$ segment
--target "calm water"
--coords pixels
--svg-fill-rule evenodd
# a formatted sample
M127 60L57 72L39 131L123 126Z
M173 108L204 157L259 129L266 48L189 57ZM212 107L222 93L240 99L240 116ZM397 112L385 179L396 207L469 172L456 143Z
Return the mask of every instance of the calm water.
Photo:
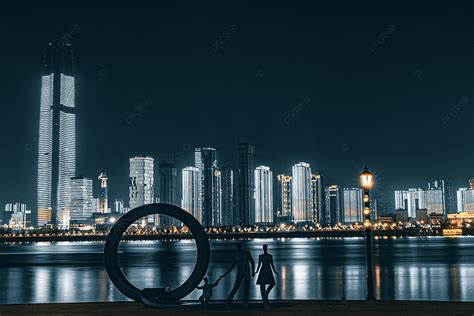
M103 242L57 242L59 243L0 244L0 304L11 303L80 302L126 300L114 287L108 278L102 264ZM441 300L474 301L474 238L466 237L448 238L435 237L431 238L410 238L378 240L374 244L376 292L377 298L404 300ZM359 238L338 239L306 239L266 240L260 239L243 241L244 247L252 252L257 260L263 243L269 243L269 252L274 256L276 268L281 273L277 278L277 285L271 294L271 298L294 299L365 299L365 273L364 240ZM132 283L139 287L177 286L187 279L195 263L196 248L193 241L158 242L122 242L120 249L120 258L122 269ZM225 272L230 265L235 241L211 241L212 256L209 276L212 281ZM222 280L214 292L214 297L223 299L233 286L233 273ZM254 284L250 291L253 298L261 298ZM200 295L196 290L187 299L195 299Z

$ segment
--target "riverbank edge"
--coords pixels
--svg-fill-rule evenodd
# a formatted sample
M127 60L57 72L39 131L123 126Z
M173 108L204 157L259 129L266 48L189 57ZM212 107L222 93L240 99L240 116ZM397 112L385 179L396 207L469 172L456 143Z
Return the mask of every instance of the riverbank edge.
M342 315L346 316L359 315L381 315L385 316L396 315L414 315L418 316L429 315L467 315L472 316L474 312L474 302L421 301L339 301L317 300L293 300L283 304L273 304L278 306L269 311L264 311L261 302L252 302L249 310L244 312L238 309L238 305L234 305L234 309L230 311L224 309L224 302L219 302L207 311L201 310L199 305L189 306L185 309L154 309L135 302L112 302L78 303L38 304L22 304L0 305L0 315L4 316L13 315L112 315L116 316L123 315L138 315L142 316L151 315L240 315L282 315Z
M365 231L296 231L294 232L264 232L232 233L207 233L208 239L229 239L284 238L331 238L354 237L365 237ZM68 241L105 241L107 235L50 235L48 236L16 236L0 237L0 243L21 242L45 242ZM184 240L193 238L191 234L168 234L166 235L153 234L149 235L123 235L122 240L134 241L135 240ZM441 232L431 235L422 234L419 230L381 230L372 232L373 236L378 237L416 237L441 236Z

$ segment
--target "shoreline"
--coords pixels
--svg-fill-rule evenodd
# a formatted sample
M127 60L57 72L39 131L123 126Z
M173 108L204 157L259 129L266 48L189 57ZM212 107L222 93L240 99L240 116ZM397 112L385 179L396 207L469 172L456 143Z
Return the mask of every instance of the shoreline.
M234 233L230 232L222 233L207 233L207 237L211 240L228 239L257 239L294 238L332 238L355 237L365 237L365 231L295 231L293 232L244 232ZM25 242L46 242L69 241L105 241L108 235L49 235L47 236L16 236L0 237L0 243ZM425 231L414 228L409 230L384 230L372 231L373 237L417 237L442 236L441 230ZM154 234L148 235L124 235L122 240L127 241L169 240L183 240L192 239L192 234L168 234L164 235ZM461 236L471 235L470 231Z

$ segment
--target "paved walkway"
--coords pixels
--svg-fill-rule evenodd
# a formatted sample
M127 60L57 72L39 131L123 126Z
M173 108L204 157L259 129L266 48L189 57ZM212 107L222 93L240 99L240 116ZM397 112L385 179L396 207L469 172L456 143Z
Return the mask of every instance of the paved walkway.
M267 315L316 315L320 316L333 315L347 316L362 315L403 316L407 315L420 316L426 315L435 316L439 315L468 316L474 316L474 303L460 302L394 301L378 301L374 302L358 301L292 301L285 303L274 303L272 311L264 311L261 303L252 303L249 311L238 310L235 304L235 310L229 311L224 309L224 304L217 302L206 311L202 311L198 306L188 306L183 310L169 309L152 309L138 303L130 302L84 303L58 304L0 305L0 316L17 315L115 315L137 315L141 316L152 315L242 315L256 315L260 316Z

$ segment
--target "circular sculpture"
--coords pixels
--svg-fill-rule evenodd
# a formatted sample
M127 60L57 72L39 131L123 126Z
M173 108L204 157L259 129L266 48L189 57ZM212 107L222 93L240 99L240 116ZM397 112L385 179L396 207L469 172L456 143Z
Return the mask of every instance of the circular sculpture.
M142 302L148 305L157 306L176 303L196 288L206 274L208 268L210 256L210 248L208 239L204 230L200 224L191 214L176 206L161 203L140 206L130 211L119 218L112 228L107 237L104 252L104 260L107 273L114 285L125 295L131 299L138 302ZM197 260L193 271L189 278L180 286L172 290L161 288L145 289L141 290L137 288L129 282L122 272L119 266L117 252L119 243L125 230L132 224L141 218L153 214L168 215L181 221L188 227L196 242L197 248Z

